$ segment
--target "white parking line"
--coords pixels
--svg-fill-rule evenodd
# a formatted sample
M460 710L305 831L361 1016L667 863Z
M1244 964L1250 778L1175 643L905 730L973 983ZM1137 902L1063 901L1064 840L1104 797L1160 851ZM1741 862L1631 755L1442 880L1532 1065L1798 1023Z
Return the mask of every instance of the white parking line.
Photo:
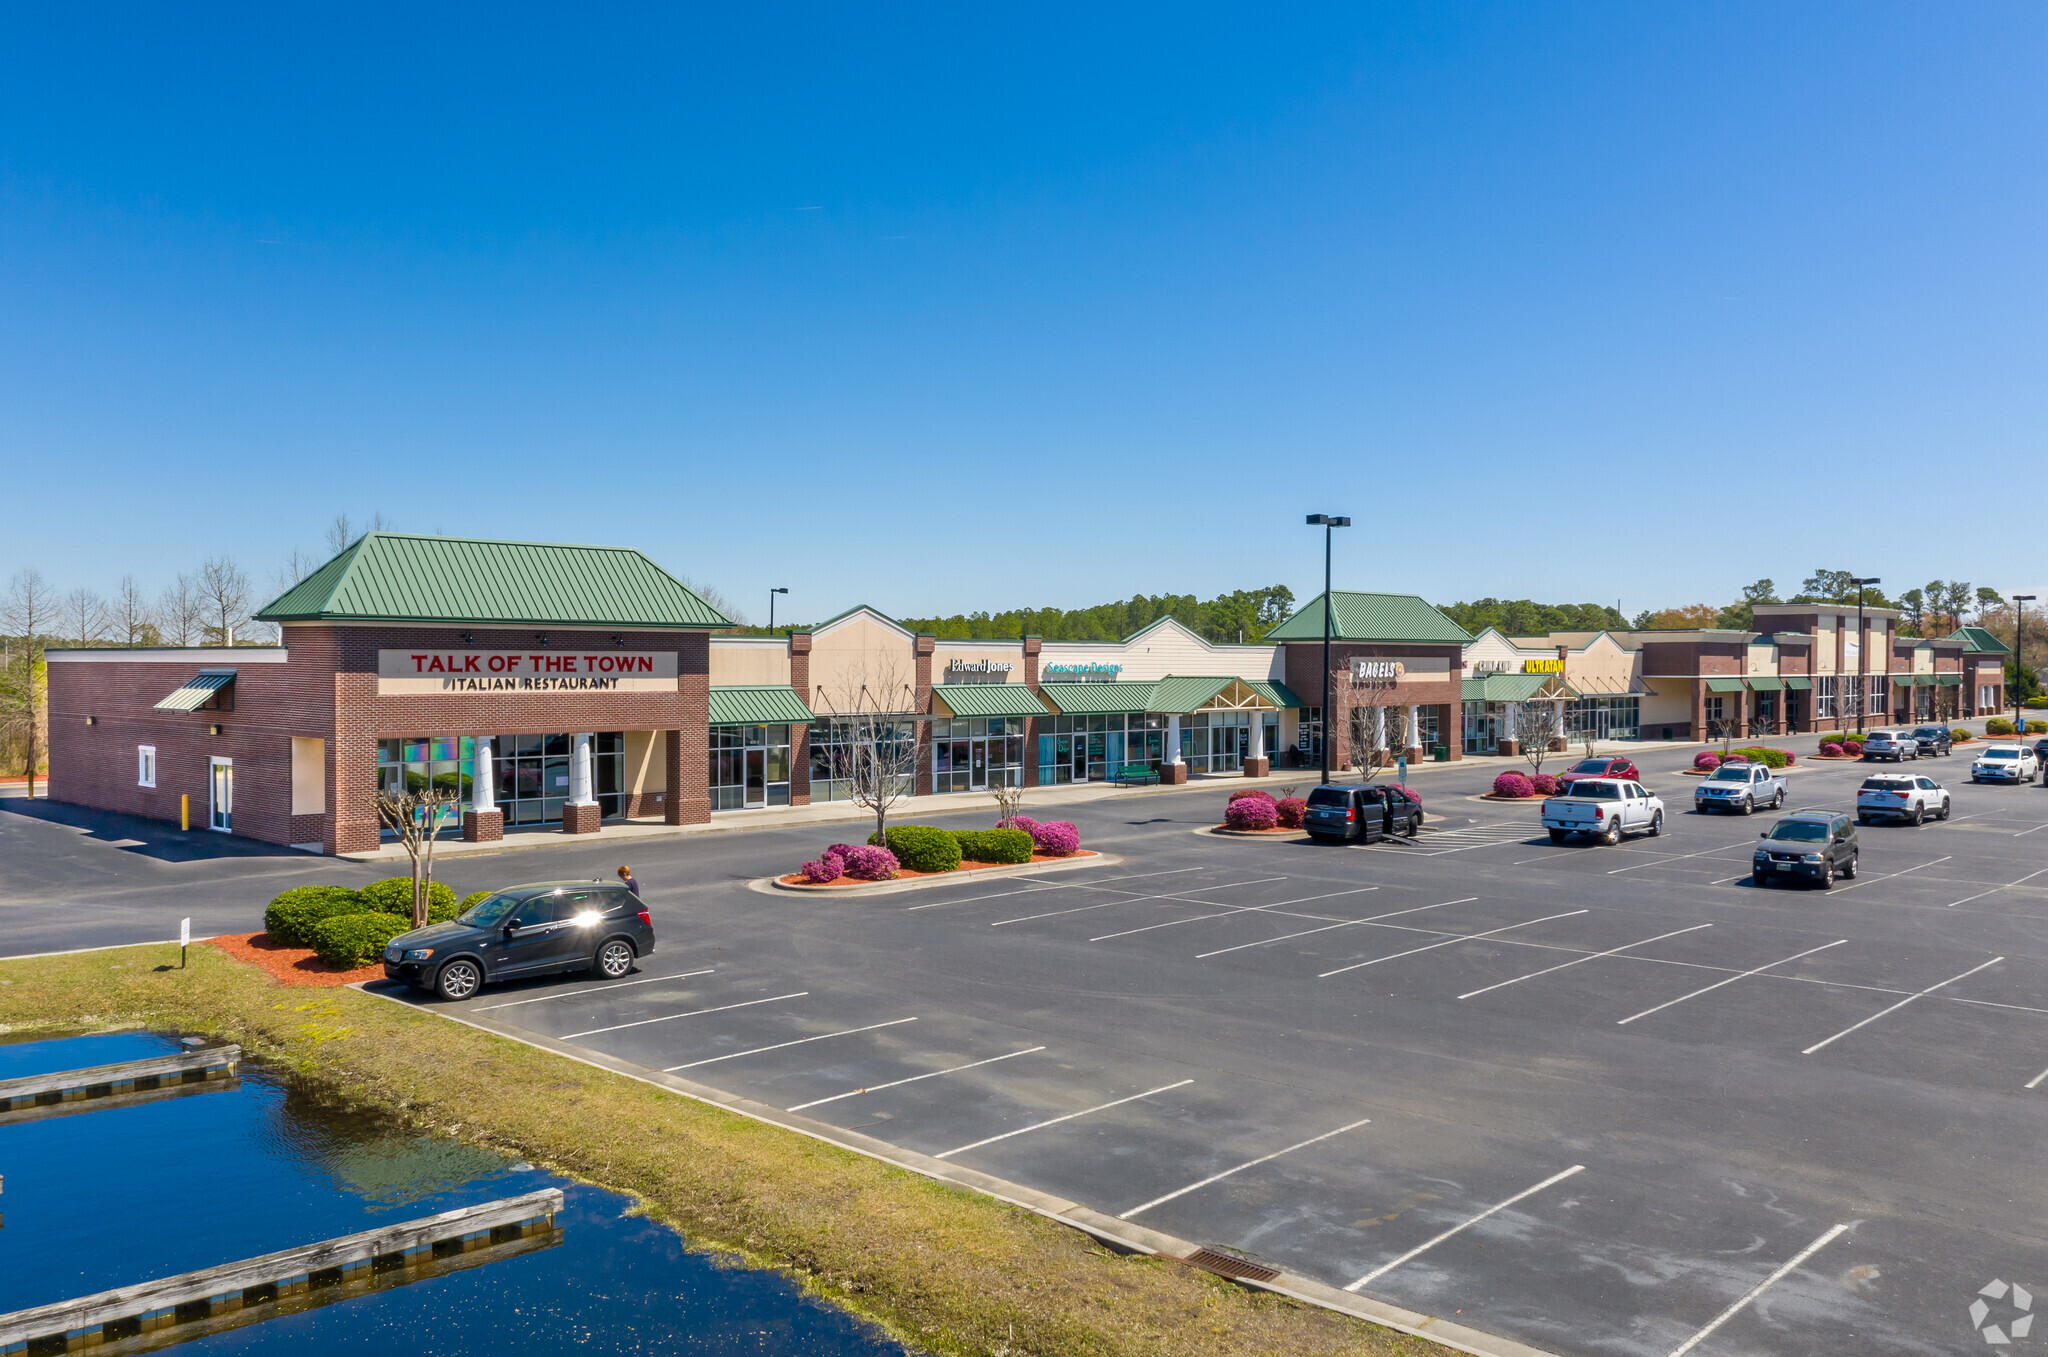
M1394 1259L1346 1286L1343 1290L1356 1292L1379 1277L1453 1237L1468 1228L1512 1205L1582 1171L1584 1165L1575 1165L1495 1205Z
M1582 957L1457 996L1461 1000L1477 996L1527 980L1536 978L1591 961L1608 957L1663 939L1712 927L1711 922L1676 930L1637 942Z
M2048 1070L2044 1070L2041 1074L2039 1074L2025 1084L2023 1087L2030 1090L2035 1088L2041 1084L2044 1080L2048 1080Z
M2044 868L2012 882L2004 884L1954 902L1950 902L1949 907L1953 907L2021 885L2035 877L2048 873L2048 868Z
M2048 823L2042 825L2038 825L2026 830L2015 832L2013 837L2022 837L2038 831L2042 829L2048 829Z
M648 983L699 976L714 973L715 967L675 975L654 977L559 992L533 998L511 1001L478 1007L470 1011L479 1012L563 998L578 997L605 992L613 989Z
M1272 1161L1292 1152L1334 1137L1369 1123L1371 1119L1365 1118L1218 1173L1119 1214L1117 1218L1127 1220L1143 1212L1253 1167Z
M1342 921L1312 929L1214 950L1197 955L1195 959L1203 959L1239 950L1269 945L1339 928L1372 923L1385 919L1477 900L1479 897L1465 897L1460 899L1431 905L1404 909L1362 919Z
M1683 1357L1751 1303L1766 1290L1791 1272L1849 1228L1847 1224L1837 1224L1778 1269L1672 1352L1669 1357Z
M1562 918L1585 914L1591 911L1581 909L1549 916L1475 934L1459 935L1421 947L1355 964L1320 974L1316 978L1327 978L1387 961L1398 959L1461 942L1486 938L1512 930Z
M1739 980L1760 974L1775 967L1792 962L1839 945L1844 945L1848 940L1838 940L1730 977L1626 1018L1617 1021L1617 1025L1625 1025L1705 994Z
M2001 956L1992 959L1956 976L1907 997L1879 1012L1804 1050L1802 1055L1810 1055L1869 1024L1947 985L1955 983L2006 959Z
M809 992L797 992L790 994L701 1009L569 1034L558 1039L568 1040L646 1025L760 1004L807 996Z
M1204 888L1190 888L1189 892L1147 895L1134 892L1125 893L1125 898L1088 906L1049 912L992 922L991 927L1111 907L1117 905L1157 901L1180 902L1203 906L1215 907L1215 902L1188 899L1189 895L1286 880L1284 875Z
M916 1021L917 1017L908 1017L877 1024L799 1039L762 1047L731 1053L665 1068L662 1072L673 1072L750 1055L788 1048L797 1045L875 1030L905 1023Z
M956 1066L850 1091L790 1107L787 1111L794 1112L876 1091L880 1091L898 1086L999 1062L1023 1055L1044 1051L1046 1046L1040 1045L1034 1047Z
M943 1159L1003 1140L1148 1097L1158 1093L1180 1088L1192 1083L1193 1079L1185 1079L1179 1082L1054 1118L975 1142L938 1154L935 1158Z
M1951 854L1943 857L1895 872L1871 876L1861 875L1855 880L1835 887L1835 894L1840 894L1864 885L1905 875L1953 859Z
M1048 878L1024 876L1011 879L1032 884L1021 890L994 892L982 895L940 901L908 907L904 912L914 912L920 910L1012 895L1030 893L1034 890L1063 889L1111 889L1107 885L1100 883L1059 882ZM1138 879L1206 870L1206 867L1187 867L1145 873L1131 874L1106 879L1112 881Z
M1093 943L1172 926L1232 916L1248 912L1267 912L1284 910L1287 906L1353 894L1377 891L1379 886L1369 886L1262 905L1248 906L1219 906L1222 912L1209 915L1189 916L1088 939ZM1206 904L1211 902L1194 902Z
M1643 867L1662 865L1672 862L1707 856L1737 848L1748 846L1748 840L1740 843L1731 844L1687 854L1669 856L1652 862L1634 864L1611 870L1606 874L1612 875L1634 870Z

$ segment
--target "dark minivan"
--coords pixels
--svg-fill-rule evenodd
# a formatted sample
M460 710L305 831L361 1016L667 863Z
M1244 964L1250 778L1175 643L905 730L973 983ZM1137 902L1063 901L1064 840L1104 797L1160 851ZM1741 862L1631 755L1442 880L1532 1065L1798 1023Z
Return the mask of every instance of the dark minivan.
M491 895L454 919L393 937L384 953L385 975L431 991L448 1000L468 999L484 984L590 968L608 980L630 973L637 957L652 953L656 943L649 913L623 885L601 881L555 881L508 887Z
M1857 875L1860 852L1855 823L1848 814L1819 810L1800 810L1779 820L1772 829L1760 834L1752 865L1752 884L1764 886L1774 879L1801 879L1816 882L1824 888L1831 887L1837 875L1850 880Z
M1368 844L1397 833L1411 837L1417 835L1424 816L1419 802L1396 787L1371 785L1357 786L1324 785L1314 788L1307 797L1304 827L1313 838L1348 840L1357 837Z

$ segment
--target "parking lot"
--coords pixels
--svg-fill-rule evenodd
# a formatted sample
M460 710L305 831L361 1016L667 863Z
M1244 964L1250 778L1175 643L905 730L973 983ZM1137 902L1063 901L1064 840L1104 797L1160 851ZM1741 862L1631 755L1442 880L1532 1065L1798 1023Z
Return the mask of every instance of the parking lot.
M1861 873L1829 891L1752 885L1748 855L1772 817L1698 816L1677 753L1648 758L1644 774L1670 807L1667 833L1610 847L1550 844L1529 807L1475 801L1473 774L1419 782L1433 822L1417 844L1337 847L1205 837L1224 796L1142 796L1076 809L1086 842L1124 860L1095 870L946 885L867 899L762 893L746 884L834 836L781 830L637 855L662 943L625 981L565 978L487 989L452 1011L591 1048L1083 1202L1107 1213L1561 1353L1937 1353L1981 1344L1968 1308L1991 1281L2048 1284L2040 1142L2048 1079L2048 802L2040 787L1972 787L1964 754L1918 765L1955 794L1949 822L1863 828ZM590 849L450 863L456 887L599 871ZM1790 805L1848 809L1867 767L1842 763L1793 773Z

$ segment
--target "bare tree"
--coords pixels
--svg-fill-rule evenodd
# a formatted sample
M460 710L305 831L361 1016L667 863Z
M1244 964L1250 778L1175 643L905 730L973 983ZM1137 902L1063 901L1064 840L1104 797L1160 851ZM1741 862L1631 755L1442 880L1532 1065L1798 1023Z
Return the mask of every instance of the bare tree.
M192 645L203 636L203 607L194 582L183 571L160 593L156 609L156 622L163 641L168 645L183 647Z
M154 609L131 573L122 577L110 607L111 631L122 645L130 648L160 643L161 637Z
M362 536L370 532L389 531L394 525L378 510L363 527L358 529L345 513L338 513L326 531L325 538L330 551L330 557L338 555Z
M1012 828L1022 809L1023 791L1021 784L1015 785L1005 783L992 786L989 791L999 811L998 828Z
M81 587L71 591L64 598L61 611L61 625L66 638L81 647L105 639L108 625L108 611L104 600L93 589Z
M1542 764L1551 752L1552 742L1562 734L1558 724L1555 703L1550 700L1537 699L1519 702L1516 707L1515 722L1516 738L1524 758L1530 763L1532 774L1540 774Z
M27 567L14 574L5 597L0 599L0 623L11 636L20 636L24 642L18 655L10 646L3 681L0 685L0 726L10 740L21 739L25 743L29 798L35 796L35 778L39 763L39 742L46 720L43 644L57 617L57 601L53 589L35 568Z
M236 629L246 621L251 598L251 586L245 573L230 557L210 557L203 563L198 576L196 590L206 618L206 630L224 646L233 646Z
M739 609L715 586L697 583L687 576L678 576L681 583L711 606L729 618L738 626L747 625L744 613Z
M1368 782L1393 763L1393 752L1405 747L1406 707L1390 701L1394 691L1389 679L1363 676L1356 666L1332 672L1331 681L1333 705L1341 704L1340 708L1348 733L1347 762Z
M850 673L836 694L819 687L819 702L836 727L833 745L845 762L845 769L833 768L834 777L843 776L849 784L850 800L874 813L876 841L885 844L888 810L915 791L919 750L916 729L915 688L899 666L888 658L875 658Z
M430 784L400 792L381 792L376 800L379 819L397 835L412 860L412 927L424 928L428 921L429 889L432 877L434 848L446 811L459 805L462 792L454 787L438 787Z

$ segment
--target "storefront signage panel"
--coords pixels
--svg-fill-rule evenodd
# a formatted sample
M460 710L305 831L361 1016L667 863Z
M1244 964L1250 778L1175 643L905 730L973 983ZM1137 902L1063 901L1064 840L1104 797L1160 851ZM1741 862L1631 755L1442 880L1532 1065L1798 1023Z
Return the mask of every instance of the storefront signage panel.
M1085 662L1047 665L1043 672L1047 679L1085 680L1096 679L1114 680L1124 667L1120 664Z
M1005 682L1015 666L1010 662L983 660L970 661L954 659L947 664L945 672L947 681L955 683L972 682Z
M675 692L677 685L677 658L675 652L583 651L559 650L506 651L382 650L378 652L379 695L569 692Z
M1523 661L1522 672L1526 674L1562 674L1564 670L1564 662L1556 659L1531 659Z
M1451 662L1445 658L1421 656L1398 660L1361 657L1351 659L1351 676L1354 686L1377 688L1395 688L1421 683L1438 683L1449 679Z

